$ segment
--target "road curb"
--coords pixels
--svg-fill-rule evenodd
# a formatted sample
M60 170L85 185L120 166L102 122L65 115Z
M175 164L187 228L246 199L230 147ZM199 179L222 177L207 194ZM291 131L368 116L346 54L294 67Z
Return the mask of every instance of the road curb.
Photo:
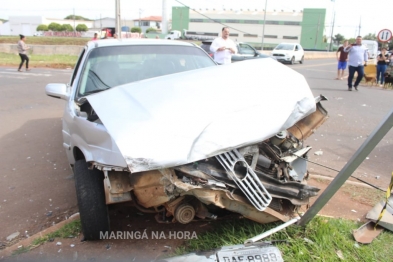
M366 188L375 189L375 188L364 183L358 182L347 180L346 179L345 184L349 184L359 186L365 187ZM331 181L335 178L333 177L325 176L317 174L312 174L310 171L310 177L313 178L318 179L322 179Z
M76 213L68 218L68 219L61 222L41 231L33 235L28 238L22 240L11 246L4 249L4 250L0 251L0 260L1 260L6 257L11 256L14 251L18 249L19 246L28 247L37 238L45 236L58 230L64 226L80 218L79 213Z

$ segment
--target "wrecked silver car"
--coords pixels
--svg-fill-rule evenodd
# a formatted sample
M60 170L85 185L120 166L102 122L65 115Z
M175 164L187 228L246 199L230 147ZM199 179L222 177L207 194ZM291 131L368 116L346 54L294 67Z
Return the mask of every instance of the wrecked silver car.
M197 219L217 219L224 209L261 223L267 223L279 220L286 221L292 218L300 206L308 203L310 197L317 195L319 189L306 185L307 171L306 159L310 148L303 142L327 119L327 113L320 103L324 96L314 98L304 77L293 70L271 59L262 59L222 66L218 66L202 49L190 43L159 40L105 40L88 43L81 54L73 73L70 84L47 84L46 95L66 100L63 122L63 139L68 159L75 175L75 183L83 233L86 239L99 239L101 232L109 231L108 204L132 201L140 211L157 213L157 219L185 224ZM262 71L255 72L256 67Z

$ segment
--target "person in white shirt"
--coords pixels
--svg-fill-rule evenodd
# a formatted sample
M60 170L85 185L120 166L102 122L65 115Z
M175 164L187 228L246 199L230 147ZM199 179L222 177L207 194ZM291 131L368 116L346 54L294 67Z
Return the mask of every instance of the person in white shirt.
M230 39L229 38L229 28L227 27L223 27L222 30L222 36L215 39L212 43L210 47L210 49L214 54L214 58L215 62L221 65L226 64L230 64L232 55L237 53L237 49L235 43Z

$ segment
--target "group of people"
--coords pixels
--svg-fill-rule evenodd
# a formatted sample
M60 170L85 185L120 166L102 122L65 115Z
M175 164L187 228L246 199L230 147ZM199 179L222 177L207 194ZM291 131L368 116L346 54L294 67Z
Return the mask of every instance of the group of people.
M358 36L355 42L349 45L347 40L344 41L342 46L338 49L336 53L338 64L337 79L343 79L345 70L348 64L348 91L352 91L352 86L358 91L358 86L364 75L364 67L367 66L368 56L368 52L366 47L362 45L362 37ZM388 65L393 66L393 54L389 57L387 53L387 49L383 47L380 53L377 58L377 74L376 78L377 84L380 83L380 86L383 86L385 79L385 73ZM357 72L357 78L353 84L353 80L355 72Z
M94 33L94 35L92 39L90 40L93 41L99 40L98 35L98 33ZM117 35L115 32L113 35L113 39L117 39ZM102 39L108 39L108 38L105 34L105 37Z

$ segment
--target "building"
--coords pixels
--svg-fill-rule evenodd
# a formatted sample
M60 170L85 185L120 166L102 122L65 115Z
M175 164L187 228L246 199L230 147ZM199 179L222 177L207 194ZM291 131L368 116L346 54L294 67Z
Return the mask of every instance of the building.
M136 27L140 27L142 31L142 33L146 33L146 29L150 28L154 28L155 29L160 30L162 25L162 17L160 16L150 16L148 17L136 19L132 20L134 21L134 26Z
M226 9L221 10L197 9L190 9L187 7L172 7L172 30L177 30L181 31L186 30L190 31L195 34L204 33L213 37L220 35L223 26L228 26L230 29L230 35L231 39L252 44L259 49L263 43L264 49L271 49L283 42L288 42L299 43L306 49L321 49L326 50L327 42L326 44L325 29L326 9L304 9L300 11L296 11L274 10L265 12L258 10L242 9L238 10ZM262 33L264 36L262 41ZM266 21L264 18L266 14Z

